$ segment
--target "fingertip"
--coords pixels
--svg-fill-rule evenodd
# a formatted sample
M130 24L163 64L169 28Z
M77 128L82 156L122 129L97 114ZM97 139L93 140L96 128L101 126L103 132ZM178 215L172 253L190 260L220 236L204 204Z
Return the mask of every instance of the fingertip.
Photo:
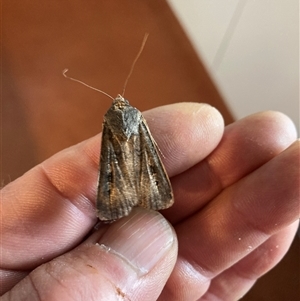
M176 241L176 235L172 227L167 221L159 212L136 207L133 210L130 215L118 220L110 225L105 233L101 237L98 242L101 247L105 249L124 260L135 269L138 275L145 275L160 261L164 258L169 251L173 248Z
M275 111L268 111L267 114L269 114L271 119L273 119L277 124L277 125L279 132L281 128L282 132L282 137L283 137L290 142L288 143L290 143L296 139L298 135L296 126L295 124L289 116L281 112Z
M282 150L288 147L297 137L297 130L295 125L291 118L285 114L281 112L277 111L262 111L264 112L259 112L246 117L241 120L243 123L243 120L250 120L255 126L252 127L253 134L259 136L264 137L263 139L271 146L275 149L279 149Z
M175 175L184 171L196 164L212 152L221 140L224 130L224 121L222 116L217 109L207 104L201 103L185 102L187 103L177 103L156 108L144 113L152 133L162 152L165 165L171 176Z

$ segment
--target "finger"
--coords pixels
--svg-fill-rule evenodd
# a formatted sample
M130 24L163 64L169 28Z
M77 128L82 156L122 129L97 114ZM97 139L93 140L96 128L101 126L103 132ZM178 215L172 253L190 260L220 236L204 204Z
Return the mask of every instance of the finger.
M73 248L80 243L96 222L95 207L95 201L98 172L100 148L99 134L90 139L57 154L28 172L22 177L3 188L2 193L1 214L5 216L2 222L2 238L1 251L2 257L1 268L5 270L30 270ZM161 150L166 160L170 174L175 174L184 170L195 164L213 150L219 142L223 132L223 121L221 115L213 108L207 105L190 103L167 106L148 111L145 115ZM194 151L200 139L204 141L201 152ZM184 136L190 140L188 149L186 143L183 139Z
M299 223L296 221L290 226L275 234L245 257L228 269L223 272L212 280L208 290L200 300L210 300L214 299L227 301L238 300L247 293L254 284L256 280L275 266L282 258L288 250L294 238Z
M154 138L158 145L162 153L162 158L170 177L180 173L188 169L204 159L207 155L213 151L220 141L222 137L224 129L224 122L220 113L214 108L207 104L195 103L178 103L170 106L169 105L160 107L155 110L145 112L145 116L149 125Z
M204 279L210 279L231 266L245 256L252 250L264 242L271 236L292 223L299 218L299 197L298 192L299 178L299 142L295 142L292 146L252 173L226 189L201 211L175 227L179 242L179 254L178 261L167 285L171 287L167 290L174 291L179 282L185 283L187 293L198 290L200 296L207 288ZM196 281L192 282L185 275L192 273Z
M108 226L105 232L96 232L77 248L37 268L13 288L10 292L3 296L3 300L62 300L66 301L87 300L156 300L164 286L175 264L177 253L177 242L175 232L160 213L143 209L136 209L131 215Z
M173 224L201 209L205 204L219 193L223 189L229 186L270 160L293 143L297 137L295 127L291 120L282 113L274 112L263 112L249 116L226 127L222 140L214 152L198 164L185 172L178 175L172 179L176 201L174 206L164 212L164 214ZM198 148L202 148L202 141L198 140Z
M20 281L26 276L29 274L29 271L16 271L6 270L2 269L1 271L0 269L0 296L11 289L12 289L13 286Z

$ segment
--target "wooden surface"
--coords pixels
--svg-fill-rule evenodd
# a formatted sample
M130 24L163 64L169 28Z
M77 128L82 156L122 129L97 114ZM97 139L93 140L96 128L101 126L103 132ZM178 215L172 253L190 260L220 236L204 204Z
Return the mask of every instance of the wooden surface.
M85 87L64 78L61 71L65 68L69 68L69 75L83 80L93 86L102 89L114 97L122 91L124 82L146 31L151 35L130 79L125 96L136 107L142 111L160 105L182 101L207 102L215 106L222 111L228 123L232 119L217 90L205 71L202 65L170 10L164 1L77 1L50 1L26 0L21 2L16 0L4 0L3 5L3 64L2 68L3 84L3 126L4 130L3 143L3 176L6 181L18 177L31 167L44 160L61 149L87 138L101 131L102 117L111 104L110 99Z
M63 68L69 68L69 75L80 79L115 96L122 91L123 85L133 60L140 46L143 37L146 32L150 34L147 44L137 64L127 87L125 96L129 99L132 105L138 107L141 111L164 104L186 101L210 103L221 111L227 124L233 120L221 97L191 45L165 1L144 0L78 1L2 0L2 64L1 68L2 84L2 116L1 177L3 185L20 176L29 169L58 151L92 136L101 131L102 117L111 104L111 100L100 94L80 85L65 79L62 75ZM276 292L275 288L285 287L289 272L283 268L286 277L276 277L276 269L261 280L244 300L280 301L293 299L279 299L272 292ZM298 278L294 275L288 284L293 291ZM263 279L271 279L265 283Z

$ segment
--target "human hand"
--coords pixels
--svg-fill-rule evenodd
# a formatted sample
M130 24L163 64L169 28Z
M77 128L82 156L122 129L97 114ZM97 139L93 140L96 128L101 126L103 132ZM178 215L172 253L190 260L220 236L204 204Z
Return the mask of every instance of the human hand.
M299 215L299 142L293 142L296 138L295 128L289 119L280 113L266 112L247 117L224 128L221 116L215 109L207 105L192 103L182 103L150 110L144 114L153 136L164 156L163 160L171 179L175 197L175 206L161 212L172 225L175 231L159 213L136 208L131 215L108 225L101 224L89 234L96 222L95 203L100 147L99 135L58 153L2 189L1 214L2 219L1 236L1 293L7 292L1 300L173 300L236 300L246 293L254 283L256 279L276 265L287 251L297 228Z

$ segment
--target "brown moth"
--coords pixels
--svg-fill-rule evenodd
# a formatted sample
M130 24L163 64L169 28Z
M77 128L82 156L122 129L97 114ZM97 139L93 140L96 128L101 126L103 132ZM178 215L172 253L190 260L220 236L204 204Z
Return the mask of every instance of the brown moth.
M101 221L111 222L129 214L134 206L138 206L150 209L157 210L165 209L173 205L173 194L171 184L159 155L157 145L153 138L147 125L146 121L139 110L131 106L128 101L123 97L128 80L147 40L148 34L146 34L141 47L132 65L129 73L125 82L122 95L118 95L115 99L103 91L90 86L83 82L66 75L67 69L63 70L63 75L67 78L80 83L90 88L100 92L113 99L113 103L107 112L104 117L100 161L100 167L97 191L97 197L96 201L97 215Z
M139 206L155 210L165 209L169 207L173 204L173 195L170 181L159 156L157 147L145 120L140 111L130 105L129 102L119 94L113 101L112 105L105 115L103 126L99 176L97 200L96 206L99 219L103 221L113 221L129 214L134 206Z

